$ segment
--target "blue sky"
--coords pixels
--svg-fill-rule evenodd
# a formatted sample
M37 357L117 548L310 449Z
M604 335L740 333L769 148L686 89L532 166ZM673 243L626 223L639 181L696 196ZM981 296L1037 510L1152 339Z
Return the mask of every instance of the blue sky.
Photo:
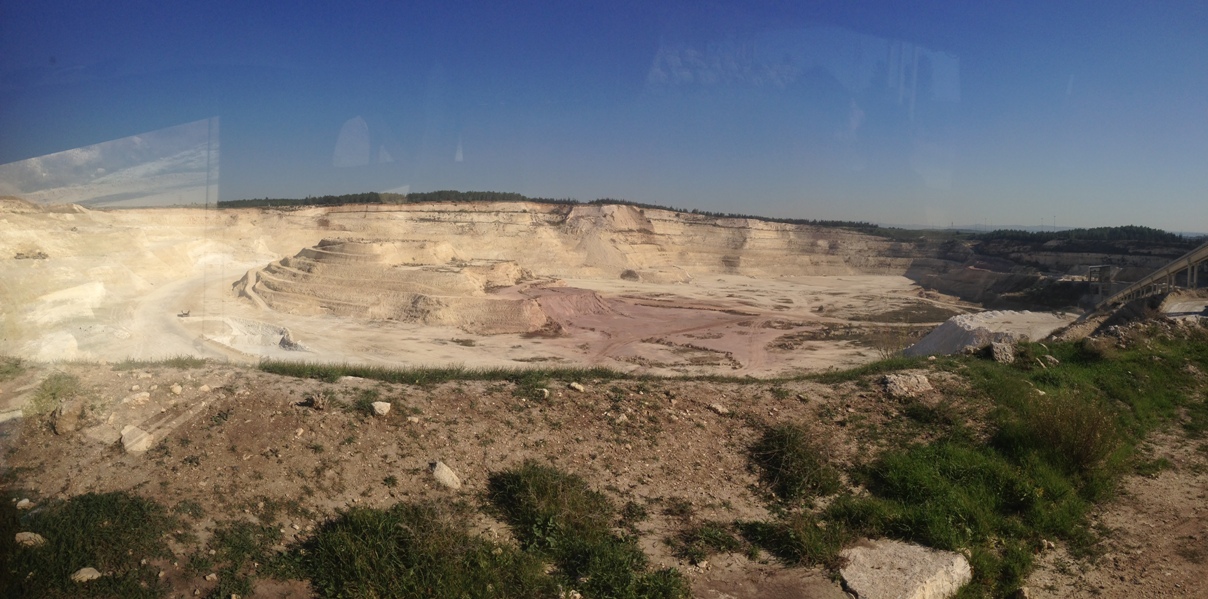
M956 9L951 2L721 2L405 3L85 2L0 0L0 164L215 117L221 119L221 198L286 197L391 189L497 190L587 200L609 196L680 207L795 217L867 220L884 223L1090 226L1137 223L1179 231L1208 231L1208 11L1202 2L1011 2Z

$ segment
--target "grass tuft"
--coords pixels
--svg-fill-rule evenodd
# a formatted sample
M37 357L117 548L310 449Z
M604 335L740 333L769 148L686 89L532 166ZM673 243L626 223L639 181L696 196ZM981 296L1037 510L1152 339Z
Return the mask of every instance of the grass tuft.
M185 355L179 355L167 358L150 360L138 360L128 358L112 365L112 370L118 371L122 371L151 368L156 367L167 367L179 369L192 369L205 367L208 364L206 359Z
M830 449L812 429L800 424L780 424L767 428L760 439L750 450L752 460L759 468L763 479L781 500L794 501L815 496L833 494L839 490L840 480L838 472L830 463Z

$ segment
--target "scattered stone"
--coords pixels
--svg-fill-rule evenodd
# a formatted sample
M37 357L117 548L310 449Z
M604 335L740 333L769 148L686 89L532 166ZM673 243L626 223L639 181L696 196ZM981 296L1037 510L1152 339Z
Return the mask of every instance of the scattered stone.
M149 388L150 391L154 391L158 389L158 385L151 385Z
M990 352L992 357L995 362L1006 364L1012 364L1015 360L1015 351L1014 344L1009 342L994 342L990 344Z
M135 391L139 391L141 388L141 386L136 384L137 385L132 385L130 389L132 392Z
M99 571L91 567L85 567L78 570L70 576L71 580L75 582L80 583L91 581L99 578L103 575Z
M714 403L709 406L711 410L720 415L724 416L730 414L730 410L729 410L724 406L719 403Z
M15 542L19 545L26 547L35 547L40 546L46 543L46 539L37 533L29 532L18 532L15 536Z
M180 395L183 391L183 387L178 384L173 384L170 388L171 393L176 395Z
M615 418L614 422L617 424L622 424L627 423L628 419L626 415L623 414Z
M60 435L70 434L80 428L80 421L82 417L83 405L63 404L53 412L51 418L51 427L55 434Z
M585 387L581 384L577 382L572 382L567 386L571 389L578 392L585 392Z
M149 379L153 376L149 373L142 372L137 374L137 378L140 379Z
M437 482L444 486L455 490L460 488L462 483L457 474L449 467L440 461L436 461L429 464L433 475Z
M121 400L121 404L129 404L140 405L146 402L150 399L150 393L145 391L131 394Z
M210 573L204 577L205 580L210 582L217 581L219 576L215 573Z
M847 564L839 571L845 586L862 599L900 598L923 599L945 599L953 595L965 584L971 580L971 568L965 557L957 553L937 550L903 542L883 539L863 542L840 553Z
M155 440L154 435L151 434L134 425L128 425L121 430L121 440L124 450L128 453L139 453L147 451L154 446Z
M305 429L303 428L298 428L295 432L295 437L300 437L305 433Z
M892 398L901 399L914 398L933 389L926 375L920 374L887 374L882 381L886 391Z
M544 388L539 389L539 390L543 399L547 399L550 397L550 393L549 389Z
M1041 358L1051 366L1056 366L1060 364L1060 360L1054 356L1046 354Z
M392 406L389 402L383 402L379 401L377 402L373 402L372 405L373 410L376 415L383 416L387 415L390 411Z
M26 510L30 509L35 505L27 498L23 498L17 502L15 507L19 510Z
M202 386L198 388L198 392L203 393L207 393L211 391L211 388L207 385L202 385Z
M409 416L407 419L408 422L412 424L417 424L420 422L420 418L416 416Z

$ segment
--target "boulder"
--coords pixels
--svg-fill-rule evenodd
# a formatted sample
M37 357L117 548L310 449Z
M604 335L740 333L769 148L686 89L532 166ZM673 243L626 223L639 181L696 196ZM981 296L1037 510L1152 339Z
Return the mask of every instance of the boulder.
M933 389L926 375L920 374L907 374L900 373L886 375L882 382L886 391L892 398L899 399L915 398Z
M957 593L972 577L971 568L965 557L957 553L937 550L893 540L864 541L840 553L846 564L840 571L845 587L861 599L945 599Z
M71 580L78 583L88 582L99 578L103 575L99 571L91 567L85 567L78 570L70 576Z
M52 413L51 426L55 434L60 435L69 434L79 429L84 405L68 403L60 406Z
M1007 342L994 342L990 344L990 352L994 361L999 363L1008 364L1015 362L1015 351L1014 344Z
M449 467L441 461L435 461L429 465L435 480L442 485L451 489L460 489L462 483L457 474Z
M139 453L147 451L154 446L155 440L154 435L151 434L134 425L128 425L121 430L121 440L124 450L128 453Z
M389 402L384 402L378 401L371 404L374 412L376 415L383 416L387 415L390 411L392 406Z
M46 539L37 533L29 532L18 532L15 536L15 542L19 545L26 547L35 547L43 545L46 543Z

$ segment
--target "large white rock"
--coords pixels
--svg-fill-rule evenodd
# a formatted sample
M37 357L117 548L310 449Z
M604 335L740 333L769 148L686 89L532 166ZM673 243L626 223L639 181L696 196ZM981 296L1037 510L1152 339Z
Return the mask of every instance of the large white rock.
M861 599L945 599L954 595L960 588L971 580L971 568L965 557L957 553L937 550L898 541L883 539L863 542L840 553L847 563L840 571L844 584Z
M449 467L440 461L431 462L430 466L433 475L437 482L448 488L455 489L460 489L462 484L457 474Z
M990 311L978 313L959 315L951 318L913 345L902 351L905 356L947 355L982 348L993 342L1012 342L1043 339L1057 329L1074 321L1073 315L1068 314L1021 311Z
M155 440L154 435L151 434L134 425L128 425L121 430L121 439L124 450L128 453L139 453L147 451L154 446Z
M889 374L885 376L882 382L887 393L895 399L915 398L933 389L926 375L915 373L902 373L898 374Z
M85 567L78 570L70 576L71 580L78 583L86 582L100 578L102 575L99 571L91 567Z
M372 405L373 410L376 415L383 416L387 415L390 411L392 406L389 402L380 402L373 402Z
M43 545L46 543L46 539L37 533L29 532L18 532L15 536L15 542L19 545L27 547L35 547Z

